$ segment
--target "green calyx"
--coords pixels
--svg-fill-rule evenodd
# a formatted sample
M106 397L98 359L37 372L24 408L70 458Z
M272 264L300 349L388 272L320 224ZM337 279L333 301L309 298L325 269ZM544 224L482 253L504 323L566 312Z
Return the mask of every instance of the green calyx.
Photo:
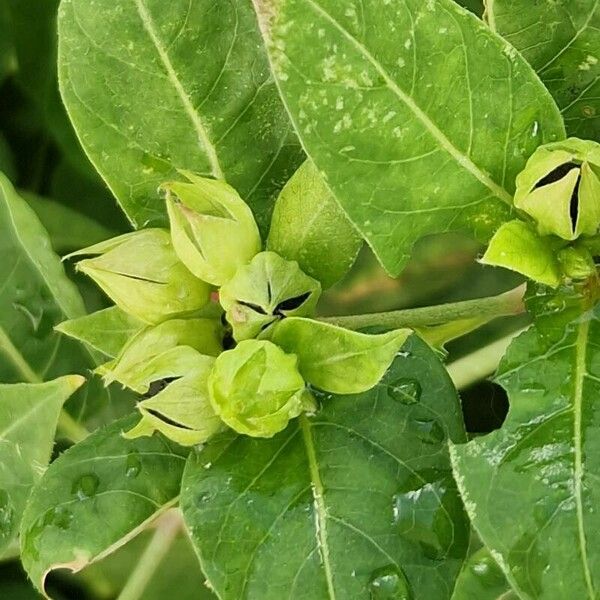
M161 229L145 229L116 237L76 252L68 256L93 256L77 263L76 268L92 278L115 303L123 311L147 323L154 324L176 316L192 314L206 305L210 297L210 286L193 275L178 258L171 243L169 232Z
M215 413L230 427L236 431L254 437L271 437L285 428L290 420L305 411L315 410L315 403L297 367L297 357L287 354L272 342L257 340L247 340L240 343L235 349L224 352L216 360L208 381L210 400Z
M161 187L166 193L167 208L170 221L173 246L179 258L196 277L218 287L231 279L239 267L249 262L261 250L261 241L257 225L250 209L233 188L224 182L201 177L186 171L180 171L188 182L168 182Z
M503 267L520 273L532 280L556 288L565 280L584 280L595 274L596 268L593 258L600 225L600 143L572 138L567 140L539 147L529 160L525 169L517 178L517 187L514 199L515 206L525 218L508 222L501 226L490 242L487 250L480 263Z
M572 241L583 235L591 236L597 234L600 223L600 143L572 138L567 140L542 146L530 158L526 167L517 178L517 187L514 199L515 206L533 219L540 235L554 235L565 240Z
M221 304L226 312L226 317L233 330L233 336L237 342L258 337L276 322L286 317L297 316L310 316L314 313L316 305L321 293L321 286L319 282L305 274L300 268L297 262L286 260L274 252L266 251L256 255L249 264L239 268L234 277L221 288L219 295Z

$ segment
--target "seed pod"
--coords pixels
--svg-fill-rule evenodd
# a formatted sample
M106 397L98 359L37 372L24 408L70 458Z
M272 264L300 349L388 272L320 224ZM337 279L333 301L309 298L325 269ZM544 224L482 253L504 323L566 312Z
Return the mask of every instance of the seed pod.
M148 323L153 324L178 315L190 314L200 309L208 303L210 296L210 286L196 278L177 257L173 248L168 231L160 229L146 229L119 236L76 252L68 256L92 255L95 257L79 261L76 268L92 278L115 303L123 311Z
M271 437L286 427L290 419L295 418L304 411L315 409L314 400L297 368L297 360L295 356L286 354L277 346L267 341L247 340L242 342L234 349L223 353L217 358L208 383L211 403L216 413L230 427L240 433L255 437Z
M240 267L233 278L220 289L220 302L226 312L226 317L233 329L234 338L238 341L255 338L275 322L289 316L312 316L321 292L321 286L319 282L303 272L296 261L288 261L273 252L266 251L256 255L249 265Z
M261 249L260 235L251 210L232 187L224 182L201 177L183 170L182 173L190 182L170 182L161 186L167 193L166 199L174 248L181 261L199 278L215 286L220 286L233 277L238 267L249 262Z
M529 160L525 169L517 178L517 188L514 199L515 206L533 218L541 235L555 235L566 240L573 240L583 235L596 235L600 224L600 143L572 138L565 141L549 144L538 148Z

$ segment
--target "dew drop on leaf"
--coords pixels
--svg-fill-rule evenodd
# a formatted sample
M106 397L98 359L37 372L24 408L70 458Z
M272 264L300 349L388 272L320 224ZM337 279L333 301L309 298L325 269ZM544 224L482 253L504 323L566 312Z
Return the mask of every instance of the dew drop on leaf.
M128 454L125 469L125 473L126 477L132 479L138 476L141 470L141 462L137 453L136 452L132 452Z
M445 433L443 428L437 420L423 419L419 419L414 421L415 428L417 437L426 444L438 444L444 441L445 437Z
M77 480L74 483L72 487L72 493L77 496L79 500L84 500L93 497L98 489L99 481L98 477L94 474L90 473L82 476Z
M417 380L405 378L401 378L389 384L388 389L388 395L393 399L405 404L414 404L420 401L421 395L421 385Z
M487 555L482 557L471 565L470 569L472 573L477 579L483 587L491 588L495 588L504 584L506 580L504 575L492 557Z
M375 570L370 579L369 584L370 600L411 600L412 596L408 582L405 576L397 566L391 565Z

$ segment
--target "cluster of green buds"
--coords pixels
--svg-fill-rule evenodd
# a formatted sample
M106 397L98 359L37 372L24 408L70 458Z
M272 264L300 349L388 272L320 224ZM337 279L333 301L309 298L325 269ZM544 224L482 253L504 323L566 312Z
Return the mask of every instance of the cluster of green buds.
M481 262L514 270L537 282L554 287L566 279L583 280L597 273L594 259L600 240L598 236L600 225L600 143L572 138L539 147L529 160L525 168L517 177L514 204L520 218L505 224L496 232Z
M140 327L113 359L97 368L107 384L117 382L141 395L138 407L141 419L125 436L134 437L160 433L183 445L201 444L226 428L254 437L270 437L283 430L294 417L317 410L312 386L329 393L357 394L376 386L411 332L403 329L375 335L354 332L313 319L321 291L320 282L304 273L297 263L262 249L261 237L251 210L234 189L226 183L182 171L183 180L163 184L171 229L148 229L130 233L77 252L73 256L86 256L76 267L94 279L121 311L139 320Z

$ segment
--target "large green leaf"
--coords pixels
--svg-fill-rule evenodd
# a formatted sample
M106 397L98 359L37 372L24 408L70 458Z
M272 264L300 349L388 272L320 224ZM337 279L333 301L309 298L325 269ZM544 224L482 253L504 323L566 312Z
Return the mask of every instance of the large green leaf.
M21 529L22 562L33 582L42 591L47 573L55 568L66 568L77 571L115 550L142 529L153 519L176 502L185 460L184 450L158 436L126 440L121 433L131 428L138 418L132 415L95 432L85 440L69 449L53 462L31 494L23 518Z
M0 384L0 553L14 539L30 488L37 482L50 459L56 426L62 406L71 394L83 384L84 380L78 376L66 376L51 382L40 384Z
M238 0L216 3L212 0L132 0L63 0L59 18L59 77L64 101L84 148L133 222L139 226L164 222L164 202L156 192L159 184L176 176L176 169L185 169L225 179L237 189L254 210L263 229L267 224L275 194L299 164L301 153L272 81L250 0Z
M600 499L600 414L597 409L597 399L600 392L600 308L589 310L590 300L567 290L545 296L541 290L529 300L529 308L536 317L534 326L514 341L501 365L497 381L508 391L511 411L501 429L462 446L453 446L451 452L455 474L473 525L521 598L529 600L597 599L600 588L600 514L596 508Z
M551 2L544 0L496 0L488 2L487 13L488 24L518 49L536 70L554 97L563 114L567 130L570 135L597 140L600 136L600 31L600 4L595 0L559 0Z
M321 396L322 408L314 417L302 417L269 441L229 435L190 455L182 485L182 510L208 580L222 600L320 599L417 598L443 600L449 597L468 544L468 527L449 469L446 441L465 439L457 396L440 362L425 343L413 336L380 384L365 394L350 396Z
M516 176L538 144L564 137L564 128L557 108L546 89L523 58L475 17L450 0L349 0L254 0L270 50L271 60L283 97L305 148L336 197L391 275L399 274L415 241L426 234L466 228L486 239L508 215Z
M0 173L0 296L0 380L7 383L20 382L37 383L69 373L87 374L95 364L93 358L83 347L54 331L53 327L67 318L75 318L84 315L83 303L75 286L67 277L59 258L52 251L49 238L32 209L17 195L9 181ZM76 394L68 405L72 414L79 420L93 419L93 425L106 416L121 412L132 404L123 398L113 406L111 401L113 390L103 391L98 379L92 381Z

